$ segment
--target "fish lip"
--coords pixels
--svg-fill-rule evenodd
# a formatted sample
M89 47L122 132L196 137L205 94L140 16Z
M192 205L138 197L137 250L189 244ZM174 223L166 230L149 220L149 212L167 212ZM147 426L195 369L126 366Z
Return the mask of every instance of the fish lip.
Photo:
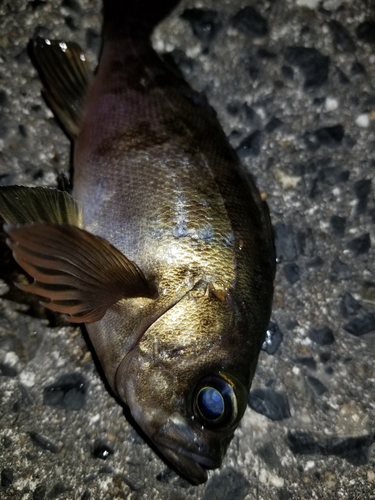
M195 454L190 454L190 456L182 450L175 447L157 444L157 447L167 461L193 484L198 485L206 482L208 477L206 469L211 469L219 467L221 465L207 457Z
M206 469L215 469L220 467L221 461L215 459L211 457L201 454L186 450L179 446L174 446L170 444L161 444L155 443L163 454L163 450L169 450L202 467Z
M157 448L172 465L193 484L199 484L204 483L207 479L207 474L206 469L215 469L221 466L223 455L223 451L221 446L217 447L208 446L213 444L211 440L207 441L200 436L189 426L187 421L181 415L176 413L170 416L154 435L152 440Z

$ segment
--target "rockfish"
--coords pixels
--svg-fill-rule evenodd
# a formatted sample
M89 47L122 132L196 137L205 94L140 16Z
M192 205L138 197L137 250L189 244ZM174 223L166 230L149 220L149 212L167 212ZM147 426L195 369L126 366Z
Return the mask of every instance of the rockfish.
M45 98L74 144L74 174L72 195L54 188L7 186L0 187L0 212L14 258L33 280L20 288L38 296L45 307L64 314L73 323L84 323L106 377L115 395L128 406L134 419L166 459L195 485L207 480L207 469L218 468L246 408L248 394L270 316L275 268L273 235L267 206L229 144L213 110L204 97L189 86L175 67L169 66L152 48L150 36L155 25L170 12L179 0L104 0L103 46L97 71L92 75L85 55L78 44L40 38L32 42L32 53L45 87Z

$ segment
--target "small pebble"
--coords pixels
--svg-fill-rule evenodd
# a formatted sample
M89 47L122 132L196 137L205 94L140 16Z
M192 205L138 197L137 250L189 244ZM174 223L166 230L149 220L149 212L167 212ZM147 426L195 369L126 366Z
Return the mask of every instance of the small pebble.
M362 128L368 128L370 123L370 119L369 114L365 113L358 116L355 121L356 125Z
M283 338L283 334L279 327L277 323L271 322L266 332L266 337L264 341L262 346L262 350L266 351L268 354L272 355L276 353L280 346L282 342Z
M314 342L320 345L330 345L334 343L334 336L333 332L331 328L327 326L323 326L325 327L310 330L308 334L309 338Z
M368 253L368 252L371 247L371 242L369 233L364 233L364 234L356 238L355 238L348 242L347 247L354 255L356 257L363 254Z
M250 391L248 401L250 408L272 420L276 421L290 418L291 414L290 413L288 398L286 394L279 393L271 389L262 389L260 388Z

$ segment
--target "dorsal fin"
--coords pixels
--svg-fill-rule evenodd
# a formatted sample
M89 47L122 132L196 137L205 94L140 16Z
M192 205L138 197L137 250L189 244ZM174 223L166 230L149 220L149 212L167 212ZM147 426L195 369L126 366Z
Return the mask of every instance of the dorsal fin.
M45 87L43 92L46 100L52 110L60 121L68 135L74 139L80 133L80 124L87 93L92 77L88 62L84 53L77 43L45 39L39 37L31 41L30 49L31 54Z

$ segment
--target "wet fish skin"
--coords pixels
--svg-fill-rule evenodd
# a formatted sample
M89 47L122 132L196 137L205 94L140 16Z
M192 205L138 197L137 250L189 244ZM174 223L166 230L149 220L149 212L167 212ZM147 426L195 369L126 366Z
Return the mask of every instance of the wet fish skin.
M100 238L92 244L100 246L103 238L129 259L124 264L130 277L126 284L138 279L138 293L128 293L108 307L102 318L85 325L112 390L128 405L136 421L169 461L195 485L207 479L206 469L219 467L235 430L245 410L247 397L270 316L275 266L272 231L267 208L253 182L245 172L227 141L214 112L201 94L194 92L175 70L168 67L152 48L149 37L155 23L178 2L174 0L158 2L159 11L150 0L104 0L103 47L98 70L93 81L85 77L89 90L74 109L69 115L63 107L64 84L57 92L54 81L45 76L49 102L74 140L74 198L82 208L81 230L50 227L50 234L73 235L81 242L80 231L87 231ZM27 226L8 230L11 246L19 262L32 262L33 257L27 253L27 237L38 232ZM100 281L100 268L106 269L107 263L89 254L92 264L88 271ZM202 403L202 397L213 395L219 399L218 405ZM78 57L74 59L82 74L86 74L78 59L83 57L75 46ZM58 297L56 304L64 313L68 305ZM38 50L49 52L46 42L39 42ZM37 281L44 278L33 274L33 265L26 268ZM60 279L64 284L72 282L64 276ZM47 64L43 57L39 61L42 66ZM145 280L149 288L143 293Z

